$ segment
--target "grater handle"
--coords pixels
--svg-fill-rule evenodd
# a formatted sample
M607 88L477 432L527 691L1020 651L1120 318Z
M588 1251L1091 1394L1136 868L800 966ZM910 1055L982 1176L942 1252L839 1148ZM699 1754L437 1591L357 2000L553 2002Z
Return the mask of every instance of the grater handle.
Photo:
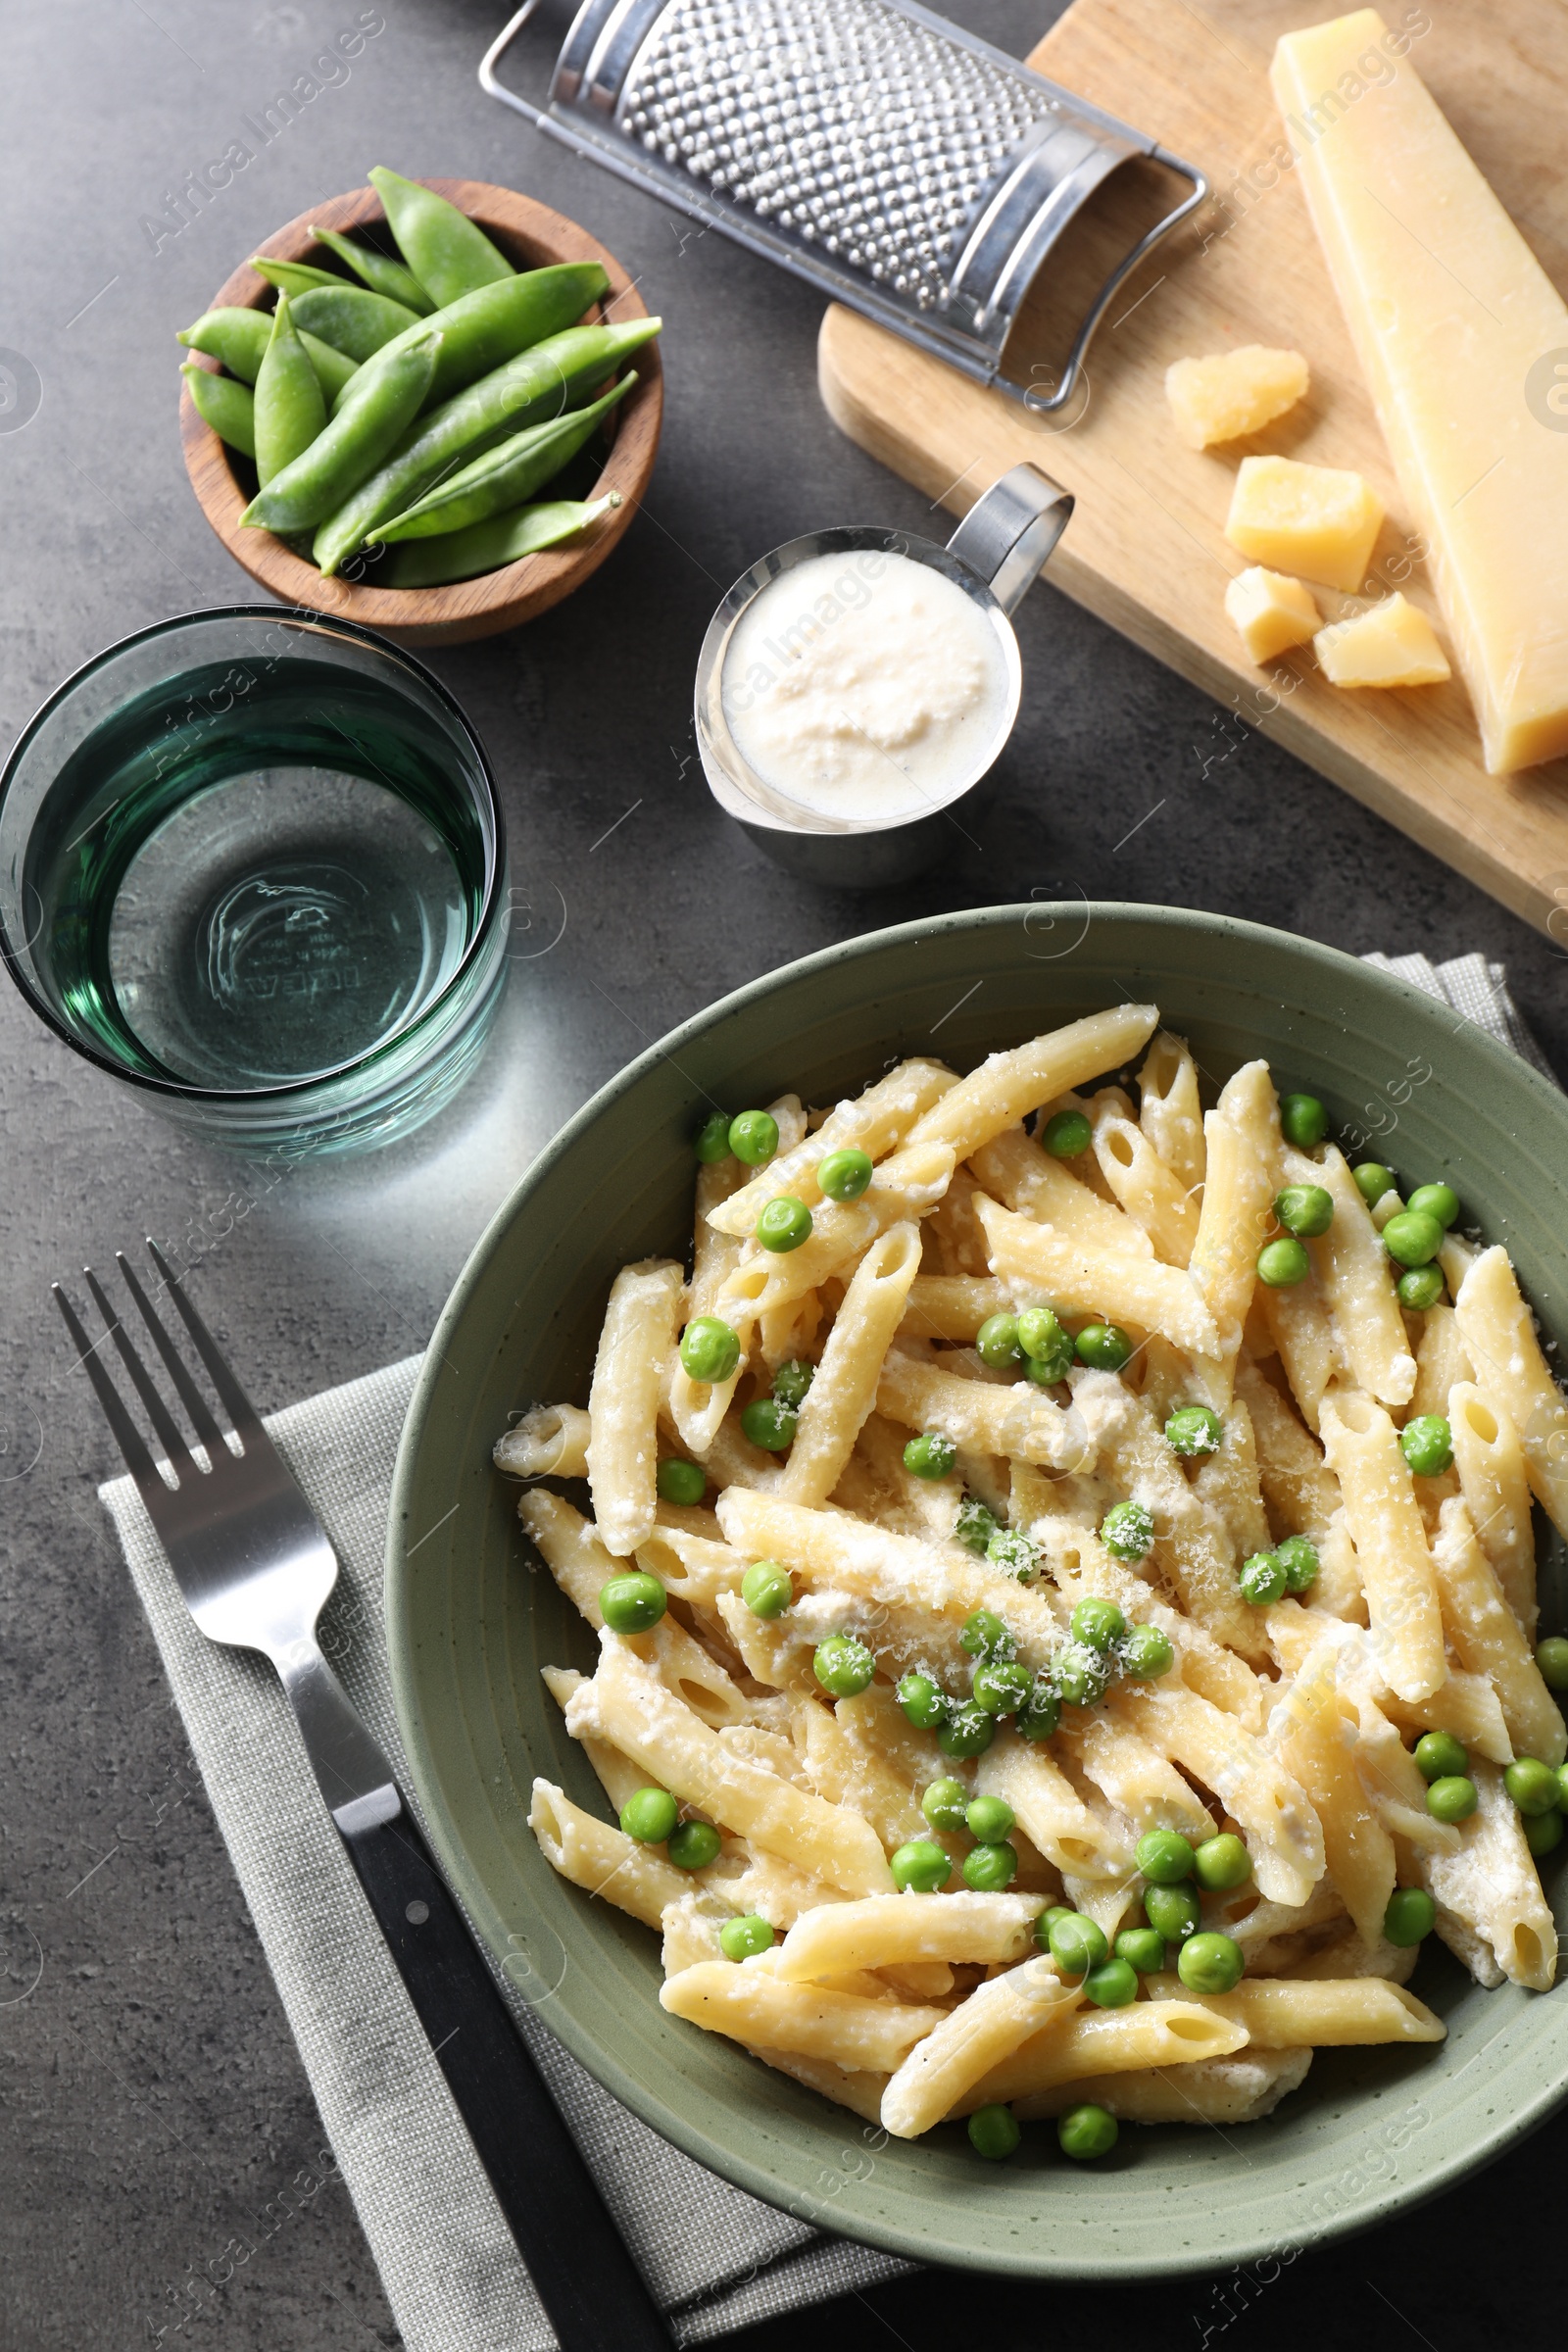
M522 114L538 128L549 128L541 109L507 86L499 78L497 69L504 54L534 14L541 0L524 0L486 52L478 69L478 79L485 92Z
M1006 614L1014 611L1056 546L1074 509L1074 496L1031 465L1023 462L999 478L974 505L946 545L949 551L985 583Z

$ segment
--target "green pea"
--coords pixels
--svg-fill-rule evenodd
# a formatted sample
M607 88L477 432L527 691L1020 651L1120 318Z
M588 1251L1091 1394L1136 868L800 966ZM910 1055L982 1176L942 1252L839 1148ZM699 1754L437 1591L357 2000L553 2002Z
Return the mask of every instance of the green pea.
M1065 2111L1057 2121L1057 2139L1063 2154L1076 2162L1095 2161L1108 2154L1117 2144L1118 2128L1114 2118L1106 2108L1086 2101Z
M988 1543L985 1556L990 1563L1020 1584L1029 1584L1038 1573L1041 1559L1040 1547L1020 1530L999 1528Z
M952 1439L939 1432L925 1431L907 1442L902 1451L906 1468L920 1479L933 1482L950 1476L956 1462L956 1447Z
M753 1445L767 1452L782 1452L788 1449L796 1435L797 1414L770 1396L765 1398L755 1398L744 1407L740 1416L743 1432Z
M775 1560L765 1558L751 1563L742 1578L741 1591L742 1601L754 1615L765 1620L776 1619L789 1609L794 1599L793 1579L788 1569Z
M1009 1313L1000 1312L987 1318L982 1324L976 1336L975 1347L983 1362L993 1369L1009 1370L1021 1360L1023 1351L1019 1340L1017 1317Z
M1396 1280L1396 1291L1401 1306L1414 1311L1424 1312L1436 1304L1442 1296L1445 1285L1443 1270L1435 1261L1422 1266L1403 1269Z
M706 1118L698 1129L694 1142L695 1154L700 1163L714 1164L730 1156L729 1134L729 1118L721 1111L714 1111Z
M1006 1839L1015 1824L1015 1815L1012 1807L1004 1799L994 1795L979 1795L963 1809L959 1823L945 1825L953 1827L964 1826L975 1839L984 1844L1000 1843ZM956 1788L956 1782L944 1785Z
M1066 1355L1062 1358L1053 1357L1041 1358L1025 1354L1022 1361L1022 1371L1025 1380L1032 1385L1051 1388L1065 1379L1073 1361L1072 1345L1069 1340Z
M993 1611L981 1608L975 1611L965 1620L958 1637L960 1646L971 1656L990 1656L999 1650L1010 1655L1014 1645L1005 1623Z
M1189 1405L1178 1408L1168 1418L1164 1426L1164 1437L1173 1451L1183 1458L1203 1458L1215 1452L1223 1442L1224 1430L1219 1417L1211 1408L1200 1405Z
M698 1464L676 1457L667 1457L659 1463L656 1481L658 1493L662 1499L673 1504L690 1506L701 1505L707 1491L706 1474Z
M1412 1268L1425 1265L1436 1256L1443 1243L1445 1230L1437 1218L1424 1212L1406 1209L1392 1216L1382 1230L1382 1240L1389 1256L1401 1266Z
M1450 1425L1446 1417L1428 1414L1418 1416L1406 1423L1399 1433L1400 1449L1411 1471L1420 1476L1439 1476L1449 1467L1453 1459Z
M1082 1989L1087 2000L1097 2007L1113 2009L1128 2005L1137 1997L1138 1985L1137 1971L1128 1959L1115 1955L1086 1975Z
M759 1915L754 1914L732 1918L719 1929L719 1944L726 1958L737 1963L770 1949L775 1939L772 1924Z
M1113 1324L1092 1323L1081 1328L1074 1345L1077 1358L1088 1367L1120 1372L1130 1360L1134 1352L1133 1344L1125 1331Z
M779 1146L778 1124L767 1111L751 1109L738 1114L730 1123L728 1134L730 1152L745 1164L756 1167L764 1165L775 1156Z
M1387 1192L1395 1187L1396 1180L1392 1171L1382 1163L1370 1162L1360 1163L1352 1172L1356 1184L1369 1207L1375 1206Z
M1100 1541L1114 1558L1128 1562L1140 1561L1147 1556L1154 1542L1154 1524L1152 1514L1147 1506L1135 1501L1127 1500L1114 1505L1106 1514L1100 1527Z
M925 1817L935 1828L956 1833L965 1827L968 1798L963 1785L954 1778L941 1778L928 1785L921 1797L921 1808ZM1007 1827L1011 1825L1011 1815L1009 1810Z
M1308 1538L1298 1535L1287 1538L1275 1547L1275 1556L1285 1570L1287 1594L1299 1594L1311 1589L1319 1573L1319 1554Z
M1559 1787L1559 1806L1568 1813L1568 1765L1557 1767L1557 1776Z
M899 1847L890 1858L890 1870L899 1891L910 1890L925 1893L938 1891L952 1875L953 1861L941 1846L930 1839L909 1840Z
M1163 1972L1166 1964L1165 1942L1152 1928L1124 1930L1115 1937L1114 1950L1116 1958L1125 1961L1137 1974L1152 1974Z
M1320 1185L1288 1186L1275 1199L1275 1212L1279 1221L1290 1233L1302 1239L1319 1237L1328 1231L1333 1219L1334 1206L1332 1195Z
M918 1729L935 1730L945 1722L951 1705L939 1685L930 1676L912 1672L902 1676L896 1688L896 1698L906 1718Z
M665 1850L669 1860L675 1867L690 1871L703 1870L717 1858L721 1845L718 1830L705 1821L689 1820L680 1825L669 1838Z
M1516 1759L1504 1772L1504 1783L1508 1794L1521 1814L1530 1817L1539 1817L1558 1809L1561 1793L1556 1772L1539 1759L1525 1755Z
M804 1359L791 1359L776 1367L771 1384L771 1393L776 1401L798 1412L810 1387L815 1367Z
M1193 1934L1183 1944L1177 1960L1177 1972L1183 1984L1196 1992L1213 1995L1230 1992L1240 1981L1245 1971L1245 1957L1239 1944L1232 1937L1212 1932Z
M1090 1146L1093 1140L1093 1131L1089 1119L1079 1110L1066 1110L1054 1114L1046 1124L1040 1138L1047 1152L1059 1158L1079 1157Z
M944 1754L958 1760L975 1757L987 1750L996 1737L997 1719L973 1701L954 1703L936 1734L938 1746Z
M1050 1950L1064 1974L1070 1977L1081 1977L1102 1965L1107 1959L1109 1947L1104 1934L1094 1920L1080 1913L1068 1912L1054 1920L1049 1931Z
M1276 1552L1265 1551L1250 1555L1243 1564L1238 1574L1238 1585L1244 1598L1252 1606L1266 1606L1285 1596L1288 1585L1287 1570Z
M976 1892L1000 1892L1009 1886L1016 1876L1018 1864L1016 1851L1008 1841L1000 1841L975 1844L962 1863L962 1876L967 1886Z
M438 305L446 305L482 286L514 275L512 266L473 220L431 188L377 166L368 175L380 198L397 246L417 282Z
M1251 1859L1243 1840L1232 1833L1221 1833L1199 1843L1194 1852L1194 1874L1199 1886L1209 1891L1229 1890L1246 1883L1252 1873Z
M253 459L255 455L255 404L253 391L243 383L201 368L197 363L185 363L179 370L198 415L226 445Z
M320 383L295 325L286 296L279 296L256 383L255 396L256 460L259 482L266 484L305 452L325 427L328 413Z
M1533 1855L1539 1858L1553 1850L1561 1840L1564 1833L1564 1821L1562 1813L1556 1810L1543 1815L1524 1817L1522 1823L1526 1843Z
M1258 1279L1268 1288L1294 1287L1306 1279L1311 1271L1311 1260L1303 1243L1291 1235L1266 1244L1257 1256L1255 1269Z
M828 1636L817 1645L813 1654L813 1672L818 1683L835 1697L855 1696L868 1687L875 1674L875 1660L870 1650L856 1636L841 1633Z
M992 1539L1000 1532L999 1524L986 1506L966 1492L960 1501L954 1533L956 1540L973 1552L984 1555Z
M1543 1679L1550 1690L1557 1691L1568 1690L1568 1638L1561 1636L1548 1636L1537 1644L1536 1660Z
M1200 1906L1196 1888L1189 1883L1180 1885L1154 1885L1147 1887L1144 1896L1144 1909L1149 1926L1168 1943L1180 1943L1197 1931L1200 1922Z
M732 1327L714 1316L697 1317L685 1327L679 1347L680 1363L689 1377L698 1383L718 1384L730 1378L739 1365L741 1352L739 1337Z
M1105 1694L1113 1672L1113 1663L1110 1658L1082 1644L1069 1642L1056 1655L1053 1663L1055 1685L1064 1703L1085 1708L1097 1705Z
M1438 1820L1457 1825L1477 1810L1478 1795L1473 1783L1467 1776L1445 1776L1429 1785L1427 1794L1427 1808Z
M1423 1940L1435 1926L1436 1906L1431 1895L1424 1889L1416 1887L1398 1887L1391 1896L1386 1910L1383 1928L1384 1938L1397 1947L1406 1948Z
M619 1826L623 1834L639 1843L662 1843L671 1836L678 1822L678 1807L675 1797L663 1788L651 1786L634 1791L619 1811Z
M1035 1743L1053 1737L1058 1728L1060 1704L1058 1693L1046 1678L1037 1676L1027 1698L1014 1717L1014 1728L1020 1738Z
M1424 1780L1431 1784L1442 1778L1467 1774L1469 1757L1462 1743L1451 1734L1445 1732L1429 1732L1418 1740L1413 1751L1413 1759Z
M975 1703L994 1716L1002 1716L1013 1712L1027 1701L1031 1689L1031 1678L1026 1668L1016 1662L985 1661L975 1667L971 1680L971 1692Z
M1074 1343L1053 1309L1039 1306L1024 1309L1017 1318L1017 1343L1029 1360L1032 1377L1048 1386L1065 1378L1073 1360Z
M812 1229L811 1213L804 1203L791 1196L782 1196L767 1202L760 1213L755 1231L755 1238L760 1247L774 1253L787 1253L801 1247L810 1236Z
M631 1636L648 1631L664 1616L667 1603L665 1589L657 1577L642 1571L629 1571L611 1578L599 1589L599 1607L606 1627L618 1635Z
M1066 1905L1048 1906L1035 1920L1034 1935L1035 1940L1042 1952L1051 1952L1050 1938L1051 1934L1056 1922L1076 1916Z
M1070 1629L1073 1639L1102 1653L1111 1650L1126 1632L1126 1619L1117 1604L1102 1598L1087 1597L1074 1605L1070 1620Z
M1160 1627L1147 1622L1136 1625L1130 1629L1120 1648L1120 1661L1125 1674L1134 1680L1158 1679L1168 1673L1174 1662L1174 1649L1169 1638Z
M977 2109L967 2119L966 2131L971 2144L978 2155L989 2161L1002 2161L1011 2156L1022 2139L1020 2128L1009 2108L1003 2104L992 2103Z
M1452 1227L1459 1215L1460 1203L1457 1195L1447 1184L1440 1182L1419 1186L1410 1196L1406 1205L1409 1212L1430 1215L1446 1230Z
M1191 1879L1195 1866L1195 1851L1191 1842L1179 1833L1167 1830L1152 1830L1139 1839L1135 1852L1137 1867L1147 1881L1158 1886L1174 1886Z
M1298 1150L1309 1151L1322 1143L1328 1133L1328 1113L1320 1099L1305 1093L1289 1093L1280 1099L1280 1124L1284 1139Z
M851 1201L860 1197L871 1183L874 1171L870 1156L860 1149L846 1148L828 1153L816 1168L816 1182L824 1197L840 1202Z

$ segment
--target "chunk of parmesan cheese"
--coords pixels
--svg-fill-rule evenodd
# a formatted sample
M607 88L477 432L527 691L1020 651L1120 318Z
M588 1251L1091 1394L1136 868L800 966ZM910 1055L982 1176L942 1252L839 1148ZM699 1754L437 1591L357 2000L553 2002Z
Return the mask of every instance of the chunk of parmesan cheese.
M1223 354L1180 359L1167 368L1164 386L1179 438L1197 450L1253 433L1278 418L1303 397L1309 385L1307 361L1295 351L1249 344Z
M1224 596L1224 611L1239 632L1250 660L1261 664L1313 636L1321 626L1321 615L1313 595L1303 582L1254 565L1230 580Z
M1226 526L1226 539L1256 564L1319 581L1352 594L1361 587L1384 513L1380 500L1358 473L1270 456L1246 458L1239 468Z
M1297 155L1297 170L1378 415L1410 518L1426 543L1431 579L1480 723L1487 768L1502 775L1568 753L1568 437L1556 409L1568 346L1568 308L1444 117L1410 61L1408 35L1394 35L1369 8L1285 36L1274 54L1273 90ZM1358 70L1369 55L1379 59L1378 79Z
M1312 639L1321 669L1333 684L1347 688L1384 688L1417 686L1446 681L1452 673L1429 618L1397 592L1359 614L1320 629Z

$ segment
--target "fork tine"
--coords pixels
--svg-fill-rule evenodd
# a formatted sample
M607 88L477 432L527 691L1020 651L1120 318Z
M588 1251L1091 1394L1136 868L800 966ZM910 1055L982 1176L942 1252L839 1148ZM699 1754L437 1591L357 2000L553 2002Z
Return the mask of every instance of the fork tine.
M51 1289L73 1341L127 1466L151 1509L153 1494L169 1492L97 1351L100 1343L91 1342L62 1287L56 1282Z
M179 1431L107 1295L91 1269L83 1268L83 1277L113 1341L153 1426L156 1435L176 1474L182 1479L197 1475L196 1465Z
M148 1236L148 1250L202 1358L213 1384L238 1434L243 1438L249 1434L266 1442L257 1413L193 1305L189 1301L156 1243Z
M191 1376L188 1368L147 1297L134 1270L122 1251L116 1251L117 1263L201 1442L216 1465L215 1447L226 1447L222 1434L206 1400Z

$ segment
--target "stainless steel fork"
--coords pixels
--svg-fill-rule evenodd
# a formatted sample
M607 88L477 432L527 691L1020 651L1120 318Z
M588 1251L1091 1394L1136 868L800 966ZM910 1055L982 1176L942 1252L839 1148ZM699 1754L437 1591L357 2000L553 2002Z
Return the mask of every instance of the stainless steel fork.
M312 1768L564 2352L669 2352L666 2329L400 1794L388 1760L321 1653L315 1627L339 1574L331 1544L197 1311L153 1241L148 1253L231 1428L226 1437L193 1372L122 1252L117 1263L197 1443L189 1446L151 1372L90 1268L83 1275L107 1330L92 1341L60 1285L53 1294L197 1625L215 1642L260 1651L273 1663L293 1707ZM161 1451L155 1455L102 1358L112 1341Z

